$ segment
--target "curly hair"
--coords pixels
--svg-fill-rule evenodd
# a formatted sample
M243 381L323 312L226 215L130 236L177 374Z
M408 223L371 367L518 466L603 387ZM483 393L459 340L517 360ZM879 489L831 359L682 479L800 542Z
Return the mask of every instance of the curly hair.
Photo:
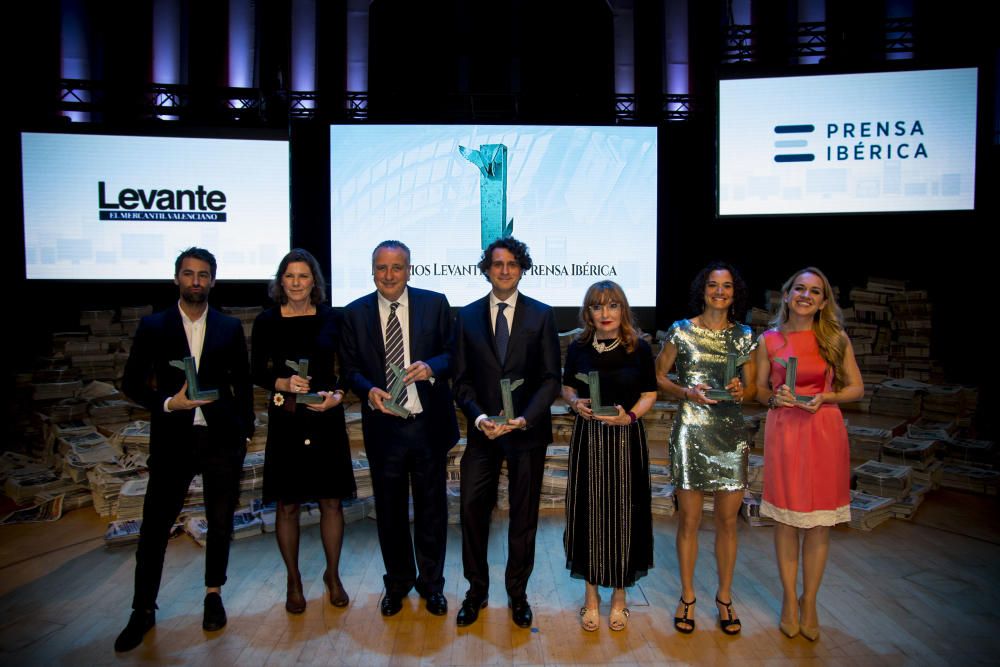
M310 295L310 300L313 305L326 301L326 283L321 269L318 262L312 254L302 248L295 248L285 255L281 261L274 277L269 283L268 292L271 299L276 303L283 305L287 303L288 299L282 284L282 278L286 271L289 264L295 262L301 262L307 264L313 277L313 285Z
M577 335L577 340L586 343L591 342L596 334L596 330L591 313L591 307L614 302L619 304L621 315L618 337L622 340L626 350L630 353L634 351L641 333L639 327L633 322L633 318L627 298L621 286L613 281L605 280L594 283L590 286L585 294L583 302L579 312L579 320L583 331Z
M493 251L500 248L508 250L515 258L523 272L530 270L533 265L529 252L528 246L524 243L512 237L505 237L493 241L484 250L481 258L478 264L478 268L487 280L489 280L488 272L492 264L493 258L492 259Z
M847 338L844 329L842 312L834 297L831 283L822 271L815 267L807 267L792 275L782 286L782 300L779 310L769 324L784 337L784 326L788 320L789 309L787 300L791 290L801 276L808 273L816 276L822 281L825 306L817 311L813 319L812 328L822 357L834 372L833 384L835 391L843 388L846 375L844 360L847 343Z
M728 318L731 323L736 323L746 316L747 310L747 297L748 291L747 284L735 267L725 261L713 261L704 267L696 276L690 285L689 294L689 306L692 312L699 314L705 310L705 290L710 276L713 271L721 270L728 271L732 278L734 291L733 300L728 311Z

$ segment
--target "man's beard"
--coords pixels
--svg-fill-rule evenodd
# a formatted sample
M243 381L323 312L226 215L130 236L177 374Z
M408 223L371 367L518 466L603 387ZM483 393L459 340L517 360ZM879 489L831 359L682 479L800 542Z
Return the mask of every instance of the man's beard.
M207 300L208 290L203 288L200 292L195 293L188 290L181 290L181 296L182 300L190 304L199 304L203 303Z

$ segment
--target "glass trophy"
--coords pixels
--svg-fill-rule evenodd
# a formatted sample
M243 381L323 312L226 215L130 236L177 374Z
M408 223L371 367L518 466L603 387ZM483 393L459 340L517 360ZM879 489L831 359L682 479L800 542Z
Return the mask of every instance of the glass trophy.
M785 384L789 387L796 401L804 403L810 402L814 397L811 395L801 395L796 393L795 389L797 377L797 357L791 355L787 360L776 358L777 363L785 367L786 371Z
M301 359L297 362L286 360L285 364L294 371L299 377L308 378L309 364L309 359ZM291 393L295 398L296 403L307 404L320 404L324 402L325 397L317 393L307 393L303 394Z
M513 219L508 220L506 216L507 208L507 179L508 147L503 144L481 144L478 150L459 145L458 150L462 156L480 170L481 244L484 250L495 240L512 236Z
M590 397L590 407L593 414L599 416L613 416L618 414L618 409L613 406L604 406L601 402L599 371L591 371L587 374L579 373L574 376L579 380L588 384Z
M737 375L739 368L749 360L749 355L739 356L735 353L727 353L726 371L725 369L724 383L727 384ZM712 400L723 402L736 400L726 388L713 389L705 390L706 397Z
M205 401L217 400L219 397L219 391L215 389L201 389L198 384L196 363L193 356L189 356L181 360L171 360L168 364L185 372L187 384L187 396L190 400Z
M502 405L503 411L501 415L495 416L489 416L488 419L499 425L507 424L510 420L515 418L512 397L512 392L524 383L524 379L512 380L505 378L500 381Z
M388 410L399 417L406 418L410 417L410 411L400 404L399 400L405 400L407 389L406 385L403 380L405 373L398 365L390 362L389 367L392 380L388 385L387 390L391 397L388 399L383 400L383 406Z

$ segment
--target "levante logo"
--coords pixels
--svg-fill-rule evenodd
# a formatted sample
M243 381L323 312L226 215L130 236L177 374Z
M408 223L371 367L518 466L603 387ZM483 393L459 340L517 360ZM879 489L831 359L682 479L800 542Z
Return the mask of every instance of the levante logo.
M225 222L227 218L226 209L226 195L218 190L207 191L200 183L195 190L150 189L124 188L117 193L117 197L109 201L106 194L106 185L104 181L98 181L99 220L176 221Z
M820 146L819 157L829 162L858 161L902 160L928 158L928 153L924 140L926 135L921 120L878 120L874 121L853 121L838 123L827 123L824 131L825 145ZM817 153L804 151L810 147L810 141L817 128L812 124L775 125L774 134L782 138L774 140L774 148L783 152L776 152L773 158L776 163L809 162L817 160Z

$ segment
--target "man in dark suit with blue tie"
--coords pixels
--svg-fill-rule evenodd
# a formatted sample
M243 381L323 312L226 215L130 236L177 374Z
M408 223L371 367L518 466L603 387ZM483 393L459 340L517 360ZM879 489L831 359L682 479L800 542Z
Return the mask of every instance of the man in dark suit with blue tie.
M415 587L433 615L447 614L447 601L443 593L447 522L446 455L458 440L457 422L448 381L453 367L450 350L451 314L445 295L406 286L410 276L410 250L400 241L383 241L373 251L372 268L376 291L353 302L345 307L341 343L342 375L349 387L362 399L362 424L365 447L371 468L379 540L386 571L384 576L385 594L379 607L383 616L393 616L401 610L403 598ZM403 370L406 390L395 400L386 389L391 383L390 363ZM414 534L411 540L408 513L409 489L413 484ZM402 417L390 407L403 406L410 415Z
M546 446L553 441L550 408L560 389L560 349L552 308L517 292L521 276L533 266L526 244L508 236L493 242L484 251L479 267L492 286L490 294L462 308L456 321L454 393L468 421L467 447L461 462L461 509L464 574L470 585L456 620L460 627L476 622L480 609L487 605L489 582L487 547L491 511L496 503L498 478L503 459L507 459L510 503L507 564L505 582L514 624L526 628L532 625L532 612L525 592L533 566L540 493ZM502 414L501 380L524 381L512 393L514 414L504 415L508 420L501 425L488 417Z
M246 446L254 428L253 398L245 340L241 322L208 306L207 299L216 279L216 258L206 250L193 247L181 253L175 261L175 279L180 297L176 306L141 319L124 372L123 392L151 412L149 474L136 560L133 612L128 624L116 640L116 651L133 650L155 623L156 600L170 531L182 507L194 474L203 474L207 535L203 630L220 630L227 622L220 589L225 584L234 511L239 495L239 483ZM185 372L169 363L194 356L199 388L217 390L218 397L210 401L189 398Z

